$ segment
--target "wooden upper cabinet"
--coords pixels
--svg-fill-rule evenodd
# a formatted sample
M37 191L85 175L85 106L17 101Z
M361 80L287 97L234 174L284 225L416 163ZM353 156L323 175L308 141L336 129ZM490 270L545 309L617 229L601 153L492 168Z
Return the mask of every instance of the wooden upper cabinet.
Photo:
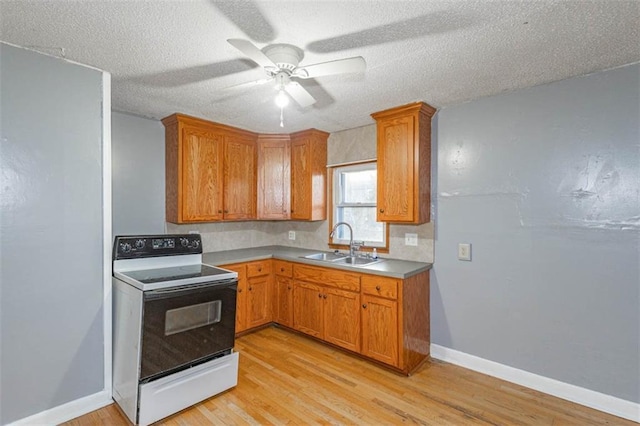
M385 222L408 223L419 224L428 222L430 218L431 154L431 118L437 110L427 104L419 102L372 114L377 124L377 220Z
M298 220L326 220L326 179L327 141L329 134L315 129L311 129L291 134L291 219Z
M183 130L183 171L182 175L184 196L182 206L183 221L193 221L216 220L221 219L221 211L222 199L221 195L222 181L222 156L223 138L219 135L196 128L186 126Z
M260 135L232 127L180 114L174 114L161 120L165 126L166 156L166 221L176 223L258 219L273 220L293 219L298 220L326 220L326 165L328 133L313 129L290 134Z
M281 135L259 135L257 146L258 151L257 200L257 218L267 220L290 219L290 211L291 164L290 145L290 135L283 134Z
M233 220L247 220L256 218L256 152L255 139L247 136L230 134L225 136L224 161L224 210L224 219Z
M256 152L255 141L258 135L227 126L179 114L174 114L161 120L165 126L166 196L166 218L168 222L179 223L252 219L256 217L255 199L256 195Z

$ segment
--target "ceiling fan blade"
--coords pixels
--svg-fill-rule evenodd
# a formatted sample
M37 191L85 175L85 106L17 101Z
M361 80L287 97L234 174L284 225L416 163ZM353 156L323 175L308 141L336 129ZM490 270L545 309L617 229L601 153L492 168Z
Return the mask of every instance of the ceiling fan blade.
M253 81L245 82L226 87L222 90L231 90L248 88L260 85L274 80L274 78L272 77L269 77L265 78Z
M294 76L305 79L308 78L313 78L321 76L345 73L349 73L362 72L366 70L366 63L363 57L354 57L350 58L332 61L310 65L298 68L294 71Z
M266 68L278 68L276 64L271 61L262 51L249 41L241 39L228 39L227 41L233 46L259 65Z
M285 86L284 89L302 108L307 107L315 103L316 99L304 88L300 84L296 82L291 82Z

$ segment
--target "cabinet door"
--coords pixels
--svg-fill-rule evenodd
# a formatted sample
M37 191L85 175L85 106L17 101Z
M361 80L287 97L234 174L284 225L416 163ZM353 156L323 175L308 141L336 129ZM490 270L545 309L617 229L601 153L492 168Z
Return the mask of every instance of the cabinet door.
M225 139L224 158L224 218L231 220L254 219L256 216L255 200L256 194L256 153L255 142L249 138L228 135Z
M247 303L248 319L248 328L251 328L266 324L271 321L270 306L270 292L271 275L248 279L248 299Z
M275 275L275 282L277 297L276 295L277 300L275 316L275 321L280 324L289 327L293 327L293 286L291 278Z
M198 129L197 127L185 126L183 130L182 153L182 221L205 221L218 220L222 218L222 163L223 137L215 133Z
M377 186L377 200L378 205L377 220L391 222L413 221L414 203L415 192L414 147L415 119L413 115L397 118L389 118L378 121L377 126L378 137L377 146L377 167L378 171Z
M257 212L258 219L288 219L290 215L290 188L291 184L290 167L291 160L290 151L290 140L288 135L275 135L271 136L261 135L258 141Z
M236 334L248 329L248 312L247 308L248 296L248 286L246 270L246 266L243 264L237 264L235 265L225 265L221 267L238 273L237 305L236 308Z
M294 329L319 338L323 338L323 310L322 287L317 285L301 281L294 281Z
M311 216L311 198L312 194L311 179L311 173L310 144L308 139L300 139L291 141L291 219L309 219Z
M329 288L325 288L323 296L324 304L324 338L326 341L350 350L356 352L360 352L360 294L358 293Z
M362 349L361 353L366 356L388 364L394 366L398 366L398 353L399 349L398 332L398 309L396 301L365 295L361 295L362 309Z

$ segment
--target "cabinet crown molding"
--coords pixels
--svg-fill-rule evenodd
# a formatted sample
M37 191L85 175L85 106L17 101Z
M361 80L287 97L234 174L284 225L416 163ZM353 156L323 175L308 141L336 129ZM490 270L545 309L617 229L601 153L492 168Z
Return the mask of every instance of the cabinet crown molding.
M405 115L413 113L420 113L425 115L430 118L436 113L436 108L426 103L422 102L416 102L377 112L371 114L371 117L377 120L397 115Z

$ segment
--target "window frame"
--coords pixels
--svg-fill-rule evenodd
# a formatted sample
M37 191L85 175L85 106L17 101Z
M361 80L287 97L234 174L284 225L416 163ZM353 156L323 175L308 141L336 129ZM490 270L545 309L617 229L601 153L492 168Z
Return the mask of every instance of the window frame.
M336 178L337 173L346 170L354 171L370 169L373 167L377 171L377 160L366 160L357 162L332 165L328 167L329 171L328 176L328 188L329 214L328 220L329 224L328 235L328 244L330 248L341 250L349 250L349 245L348 240L335 240L330 237L331 230L336 222L337 213L339 190L338 186L339 182ZM389 222L383 222L383 243L379 245L366 245L361 247L360 251L367 252L372 252L375 247L378 253L389 253ZM374 210L377 211L377 193L376 196L376 204L368 207L374 207Z

